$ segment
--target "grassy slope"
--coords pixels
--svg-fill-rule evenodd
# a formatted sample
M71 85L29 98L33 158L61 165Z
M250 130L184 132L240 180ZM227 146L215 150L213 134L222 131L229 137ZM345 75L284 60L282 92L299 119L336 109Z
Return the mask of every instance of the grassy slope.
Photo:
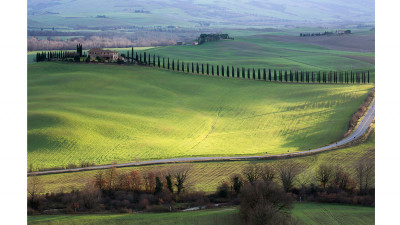
M28 224L97 224L154 224L205 224L241 224L238 214L238 209L224 209L198 211L192 212L162 213L130 214L92 215L76 215L54 216L34 216L28 217ZM305 203L296 203L292 211L292 215L296 218L298 218L300 223L307 224L374 224L374 208L370 207L354 206L331 204Z
M349 173L354 174L352 164L365 155L374 158L375 140L374 131L364 143L354 146L338 150L329 151L310 156L288 159L303 164L306 169L298 176L302 181L309 182L313 182L313 176L315 169L322 163L326 163L343 166ZM219 162L193 163L187 183L191 184L193 189L200 190L207 192L214 192L218 186L224 180L228 181L231 175L236 173L240 173L244 167L250 163L271 164L272 165L280 161L270 160L272 161L251 161ZM93 179L97 171L87 171L85 172L71 173L39 176L43 184L44 192L56 192L61 190L69 192L73 189L78 189L83 187L89 181ZM123 172L127 172L135 169L143 172L151 170L161 170L169 168L172 165L159 165L155 166L151 166L120 168L119 171Z
M314 45L301 43L294 43L283 41L275 41L262 36L246 36L244 37L238 37L233 40L226 40L206 43L198 46L171 46L154 48L146 51L152 54L154 53L163 57L189 62L208 63L212 65L226 65L238 67L253 68L260 68L290 70L326 71L333 70L349 70L366 69L373 70L375 65L356 58L353 56L373 58L375 53L365 53L335 50L329 49Z
M345 133L348 121L352 114L365 98L372 85L332 85L282 84L200 76L143 67L54 63L40 63L28 66L28 163L38 167L66 166L69 162L78 164L82 161L89 161L99 164L129 161L192 156L235 155L243 155L272 154L309 149L326 144L338 139Z

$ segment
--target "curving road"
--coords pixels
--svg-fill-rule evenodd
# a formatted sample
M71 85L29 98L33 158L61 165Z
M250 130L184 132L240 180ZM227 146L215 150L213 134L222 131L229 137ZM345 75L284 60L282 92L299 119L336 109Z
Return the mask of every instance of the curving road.
M367 112L361 121L358 125L353 133L347 137L333 144L322 147L315 149L298 152L289 153L274 155L253 156L219 157L204 157L182 158L163 159L139 162L135 162L116 164L102 165L89 167L69 169L54 170L35 172L28 173L28 176L33 174L40 175L73 172L92 170L103 169L114 167L123 167L136 166L149 165L171 163L195 162L216 161L242 160L253 159L272 159L285 158L306 155L324 151L330 149L344 145L349 143L357 139L363 135L368 129L375 116L375 100L373 100Z

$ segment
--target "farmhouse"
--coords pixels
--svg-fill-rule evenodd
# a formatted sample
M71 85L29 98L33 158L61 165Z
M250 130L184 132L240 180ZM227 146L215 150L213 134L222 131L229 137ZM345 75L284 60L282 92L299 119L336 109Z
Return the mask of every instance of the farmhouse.
M119 59L118 52L110 50L96 49L90 49L88 52L89 55L92 60L96 59L96 57L103 58L101 59L113 61Z

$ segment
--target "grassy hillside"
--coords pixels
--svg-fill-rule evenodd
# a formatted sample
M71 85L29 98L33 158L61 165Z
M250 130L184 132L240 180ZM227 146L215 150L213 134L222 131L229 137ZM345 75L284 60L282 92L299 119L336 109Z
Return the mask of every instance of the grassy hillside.
M356 161L365 156L374 159L375 155L375 135L373 131L364 143L354 146L338 150L324 152L319 154L291 159L286 159L289 161L294 161L303 165L305 170L299 176L299 181L307 183L316 182L313 175L320 164L326 163L335 165L339 164L354 177L355 173L353 166ZM215 192L217 188L224 180L229 181L231 174L241 173L244 167L252 163L267 164L273 165L279 162L275 160L269 160L267 161L246 161L218 162L192 163L188 179L188 183L191 189L203 191L208 193ZM39 177L45 193L62 191L69 192L74 189L79 189L85 186L89 181L93 180L97 171L84 171L86 172L66 173L62 174L44 175ZM122 172L128 172L132 170L137 170L141 172L165 170L174 165L162 165L133 167L119 168L118 170Z
M361 34L355 34L345 37L326 37L331 45L325 45L320 42L315 42L309 41L316 39L313 37L307 38L293 37L287 34L283 36L261 35L238 37L233 40L226 40L206 43L202 45L194 46L170 46L154 48L145 51L149 53L159 55L162 57L188 62L208 63L212 65L227 65L236 67L278 69L287 70L328 71L332 70L336 71L349 70L371 70L373 76L375 53L370 51L370 46L375 44L368 38L373 38L374 32L367 32L367 38L361 37ZM348 51L344 51L342 46L347 46ZM364 50L368 52L357 52Z
M32 216L28 217L28 224L58 224L62 225L75 224L94 224L98 225L105 224L153 224L151 225L161 224L165 225L170 224L198 224L242 224L239 218L238 209L234 208L226 208L222 209L206 210L190 212L164 213L127 214L84 215L71 215L49 216ZM374 213L375 209L371 207L353 206L330 204L304 203L296 203L292 211L292 215L299 220L300 224L356 224L361 225L374 224Z
M38 167L65 166L70 163L80 164L83 160L99 164L166 158L197 156L216 156L274 154L305 150L321 146L339 139L345 133L349 119L366 97L372 85L326 85L284 84L199 76L144 67L109 65L97 65L58 63L41 63L28 66L28 163Z

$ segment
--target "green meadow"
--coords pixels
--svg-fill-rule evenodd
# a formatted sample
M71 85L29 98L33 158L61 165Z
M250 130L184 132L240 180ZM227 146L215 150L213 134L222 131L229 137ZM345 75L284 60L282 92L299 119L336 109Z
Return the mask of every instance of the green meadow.
M147 67L132 66L44 62L28 65L28 163L40 168L62 167L72 163L79 165L83 161L99 164L180 157L251 155L276 154L310 149L330 143L341 138L346 131L349 119L366 97L373 85L334 85L286 84L203 76L174 72Z
M98 225L107 224L150 224L154 225L161 224L165 225L170 224L222 224L243 224L239 217L239 210L236 208L224 208L220 209L206 210L188 212L165 213L121 214L82 215L35 216L28 216L28 224L58 224L62 225L77 224L94 224ZM335 204L311 203L295 203L292 212L292 216L298 220L299 224L307 224L311 225L326 224L354 224L363 225L374 224L375 215L374 217L375 207L352 206Z
M359 159L367 157L373 159L375 158L375 133L373 129L366 141L360 144L337 150L328 151L313 155L289 159L283 161L292 161L297 163L303 167L303 171L299 174L298 181L305 183L319 183L313 179L315 172L319 165L324 164L341 165L354 179L355 175L354 165ZM241 173L244 168L252 163L264 165L275 165L283 160L249 160L251 161L235 161L190 163L191 167L188 179L188 188L192 190L203 191L207 193L211 193L216 191L218 186L224 181L229 181L233 174ZM80 172L45 175L39 176L40 182L43 188L43 193L60 192L60 191L69 192L73 190L78 190L84 187L88 182L93 181L98 170L93 171L86 171ZM137 170L142 173L150 171L160 171L167 170L175 165L166 163L165 165L159 165L118 168L118 171L123 173ZM296 187L300 184L296 182Z

